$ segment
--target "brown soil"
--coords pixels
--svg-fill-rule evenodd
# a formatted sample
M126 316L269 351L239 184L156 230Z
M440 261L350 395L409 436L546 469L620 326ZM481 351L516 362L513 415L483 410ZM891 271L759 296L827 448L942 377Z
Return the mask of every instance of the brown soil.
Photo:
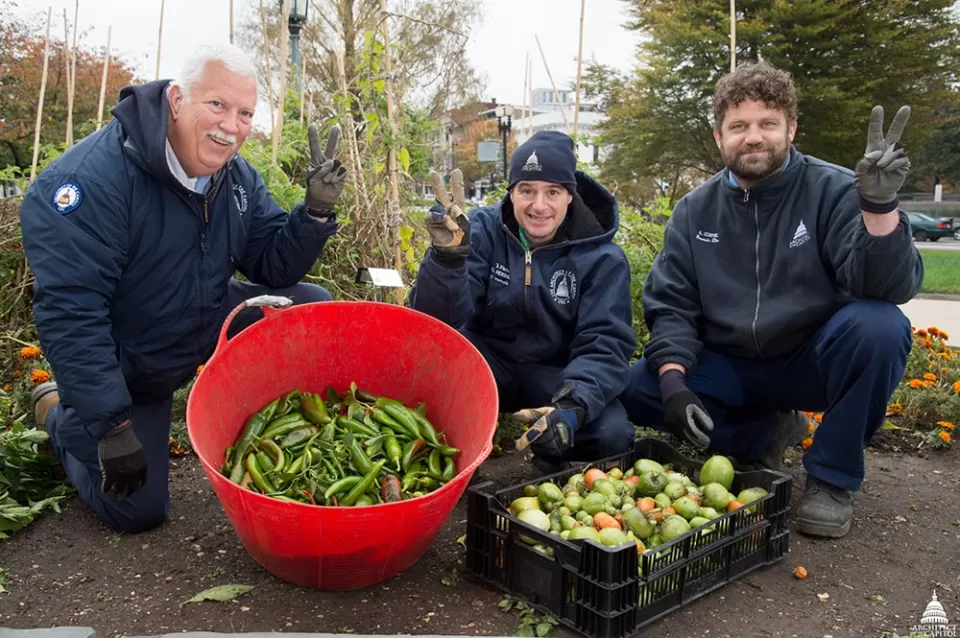
M460 503L434 544L417 564L387 583L357 592L331 593L296 588L268 574L245 552L226 519L194 455L172 461L171 483L173 504L169 523L147 534L115 536L75 497L60 514L49 514L0 545L0 565L6 573L8 593L0 595L0 627L92 626L101 636L144 635L183 631L273 631L420 634L508 635L518 628L518 614L497 609L502 594L461 572L464 549L456 540L465 532L465 498ZM792 532L789 555L773 566L758 570L643 629L639 636L783 636L880 636L885 630L905 634L919 619L935 588L951 622L960 624L960 491L956 450L919 455L870 450L867 454L867 483L857 499L854 528L846 538L835 541L811 540ZM531 466L513 453L487 460L476 477L507 485L536 476ZM249 584L257 588L232 603L180 604L198 592L218 584ZM794 462L794 506L802 491L803 471ZM810 577L800 581L791 575L795 566L804 565ZM884 432L880 447L892 449L891 434ZM551 635L572 636L566 629L554 629Z

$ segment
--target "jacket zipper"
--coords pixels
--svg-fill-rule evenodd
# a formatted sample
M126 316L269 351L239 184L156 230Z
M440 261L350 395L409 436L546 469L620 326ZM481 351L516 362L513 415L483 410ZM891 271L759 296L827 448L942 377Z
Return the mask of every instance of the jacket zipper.
M505 224L501 222L501 225L505 232L520 246L524 253L524 284L523 307L523 314L526 318L529 304L529 293L532 283L532 253L540 248L553 248L563 246L569 242L566 240L560 243L527 250L516 236L509 230Z
M752 334L758 357L763 358L758 338L757 329L759 314L761 294L760 259L759 248L760 250L760 238L759 215L758 206L756 201L754 201L754 218L756 230L755 243L755 274L757 282L756 287L756 293L755 312L752 323ZM750 199L750 191L745 189L743 201L746 206Z

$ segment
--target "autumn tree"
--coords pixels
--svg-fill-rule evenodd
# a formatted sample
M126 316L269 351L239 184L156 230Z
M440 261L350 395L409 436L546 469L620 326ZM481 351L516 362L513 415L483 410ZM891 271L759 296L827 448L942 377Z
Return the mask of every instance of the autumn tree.
M0 0L0 166L14 165L24 168L30 165L44 57L46 15L40 21L39 14L24 20L16 17L8 0ZM76 77L73 107L73 137L78 140L95 126L103 68L104 50L86 44L82 35L78 34L76 56ZM56 40L51 32L50 52L41 126L41 145L64 143L66 136L67 106L67 57L63 39ZM115 103L122 87L134 81L134 71L125 61L111 57L104 103L104 124L112 119L109 110Z
M889 120L902 103L914 109L902 142L916 154L944 121L943 106L949 98L950 85L958 80L958 18L952 10L953 0L737 0L737 63L766 60L791 72L797 85L799 127L795 142L799 150L843 166L852 166L863 151L871 108L876 104L884 105ZM602 172L608 182L650 180L678 196L723 166L712 136L711 102L714 85L730 66L729 2L695 0L624 0L630 7L631 22L626 27L648 36L639 45L636 71L609 83L593 82L594 91L606 97L608 90L616 93L601 131L610 153ZM594 69L596 76L604 76L604 69Z

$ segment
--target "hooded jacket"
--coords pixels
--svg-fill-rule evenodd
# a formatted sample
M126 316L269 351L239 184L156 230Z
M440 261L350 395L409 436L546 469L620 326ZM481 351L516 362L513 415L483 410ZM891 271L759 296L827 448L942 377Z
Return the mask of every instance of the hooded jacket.
M619 225L618 205L613 195L585 173L576 172L577 187L566 218L552 243L526 251L519 238L518 227L509 195L495 206L475 209L469 213L471 248L466 264L457 268L445 267L434 260L432 246L423 257L409 305L456 328L479 335L500 360L506 362L535 362L564 369L557 389L569 380L574 388L570 398L585 410L585 423L594 419L626 387L630 358L637 346L632 321L629 266L623 250L612 242Z
M917 294L923 278L923 262L913 243L908 217L901 212L897 230L884 237L870 235L864 225L852 171L791 149L788 165L782 172L747 189L740 188L726 168L680 200L666 226L663 246L646 281L642 299L645 322L652 333L643 353L654 375L664 363L679 363L690 373L704 344L743 358L773 358L791 352L814 334L841 307L862 297L903 304Z
M186 381L211 354L224 319L231 309L223 306L230 278L237 270L252 282L276 288L294 285L309 271L326 241L336 230L335 219L322 224L308 215L301 204L289 215L277 205L258 173L238 154L211 178L204 195L188 189L171 174L166 155L168 107L165 92L167 80L123 88L109 125L82 140L50 164L25 193L20 213L25 251L35 275L34 312L40 343L55 374L61 401L75 409L88 435L98 438L108 429L128 417L131 403L165 398Z

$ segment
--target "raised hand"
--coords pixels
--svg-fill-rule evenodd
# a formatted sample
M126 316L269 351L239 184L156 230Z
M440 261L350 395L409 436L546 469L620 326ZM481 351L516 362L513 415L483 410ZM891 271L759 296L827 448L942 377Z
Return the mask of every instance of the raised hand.
M895 116L885 137L883 133L884 110L882 106L875 106L871 114L865 153L857 163L854 171L857 190L861 201L861 208L871 213L889 213L898 207L897 194L904 183L911 164L899 141L911 113L910 106L902 106Z
M340 125L334 124L330 130L325 151L320 148L316 124L311 124L308 128L308 134L310 153L310 161L308 167L305 202L309 213L317 217L329 217L333 215L333 207L339 200L346 180L346 168L334 157L341 134Z
M470 227L469 220L464 212L465 200L462 171L455 169L451 174L452 197L448 192L441 176L435 171L431 170L428 176L434 191L438 204L432 207L426 221L426 227L431 237L434 258L437 262L450 267L458 267L464 264L470 252Z

